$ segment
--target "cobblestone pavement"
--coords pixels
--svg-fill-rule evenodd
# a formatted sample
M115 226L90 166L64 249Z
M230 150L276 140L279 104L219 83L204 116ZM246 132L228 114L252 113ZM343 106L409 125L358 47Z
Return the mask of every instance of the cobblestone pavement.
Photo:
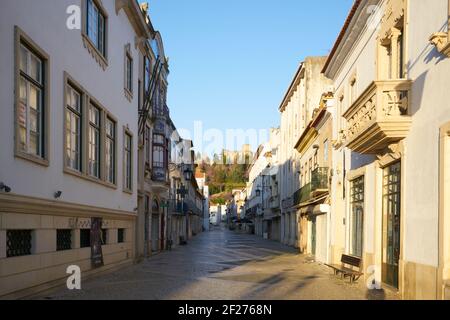
M351 284L334 276L327 267L312 262L307 257L299 255L296 250L276 242L261 239L255 236L236 233L217 228L211 231L203 233L190 241L188 245L155 256L140 264L129 267L116 272L83 282L81 291L74 292L63 290L46 296L45 299L66 299L70 300L91 299L133 299L168 300L172 299L183 300L237 299L256 300L294 300L311 299L316 300L329 299L333 300L350 299L354 300L369 299L396 299L395 295L385 292L369 293L362 283Z

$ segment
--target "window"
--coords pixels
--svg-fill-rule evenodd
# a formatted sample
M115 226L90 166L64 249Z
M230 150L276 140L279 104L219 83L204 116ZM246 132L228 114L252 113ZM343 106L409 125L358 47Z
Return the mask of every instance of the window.
M89 175L96 178L100 179L100 118L101 112L98 108L91 104L89 111L89 154L88 161Z
M356 179L351 182L351 247L351 254L358 257L363 257L363 241L364 209L364 194L365 190L364 185L364 176Z
M312 180L313 163L313 160L311 159L309 159L308 174L309 178L308 181L311 182Z
M324 148L323 159L324 165L327 166L329 159L329 143L328 139L326 139L323 144Z
M317 169L319 165L318 164L318 150L317 150L314 155L314 163L313 170Z
M106 245L107 243L107 229L101 229L101 243L102 245Z
M100 53L102 55L106 58L106 52L105 48L106 40L106 18L104 14L97 4L97 1L91 0L87 0L87 10L86 31L87 35L95 47Z
M151 157L151 138L150 140L151 133L151 129L147 124L145 134L145 157L146 167L150 165Z
M8 258L22 256L31 255L32 241L32 230L7 230L6 248L7 256Z
M162 135L158 134L154 134L153 137L153 167L156 168L165 168L165 137Z
M130 54L128 53L126 54L125 69L125 79L126 79L125 83L125 87L128 92L131 93L133 92L133 60Z
M113 188L117 186L117 120L88 92L79 84L69 74L65 73L65 95L66 105L65 109L64 150L64 172L94 182Z
M71 86L67 84L66 93L66 126L65 124L66 132L66 166L71 169L78 171L81 171L81 132L82 128L81 123L82 116L81 101L81 94Z
M46 77L48 73L48 60L47 55L32 42L20 29L16 27L16 37L19 41L16 45L17 58L16 71L17 78L16 87L17 94L16 99L16 155L46 165L47 127L46 111L47 97L47 92Z
M378 58L378 77L380 80L395 79L402 79L406 78L405 61L407 60L405 56L405 20L406 2L402 2L401 4L389 13L389 18L383 19L379 35Z
M357 91L356 93L357 88L356 83L357 83L356 78L353 78L350 82L350 102L349 100L350 106L356 101L357 95Z
M149 58L145 56L144 61L144 95L147 95L149 88L151 73L151 62Z
M130 191L133 189L132 182L133 184L132 177L132 137L129 133L125 133L124 144L124 186L125 190Z
M124 243L125 241L125 229L118 229L118 243Z
M57 230L57 251L61 251L70 250L72 249L72 230L68 229L61 229Z
M338 116L337 114L338 120L337 122L338 128L339 133L340 131L345 129L344 122L344 117L342 116L344 113L344 97L345 96L341 95L338 100Z
M114 185L116 181L116 125L114 121L107 117L106 122L106 145L105 154L106 166L105 171L106 169L106 181Z
M90 229L81 229L80 232L80 248L86 248L91 247L91 233Z

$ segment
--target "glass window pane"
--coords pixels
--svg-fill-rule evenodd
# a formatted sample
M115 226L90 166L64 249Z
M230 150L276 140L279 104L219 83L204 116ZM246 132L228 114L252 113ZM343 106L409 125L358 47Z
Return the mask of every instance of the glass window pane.
M105 21L103 16L99 13L98 14L98 48L100 52L104 55L105 53L104 47L105 37Z
M20 127L19 130L19 147L21 151L26 151L26 129L24 127Z
M30 75L33 79L42 84L42 65L41 61L36 57L37 56L31 55L31 66Z
M38 132L39 131L38 122L38 114L35 110L31 109L30 110L30 130L34 132Z
M38 137L36 134L30 133L30 139L29 152L36 155L39 154L39 144Z
M41 95L40 89L39 89L33 85L30 85L30 95L29 104L30 108L40 111L40 107Z
M28 50L23 46L21 46L20 49L20 54L19 52L20 58L19 56L20 69L25 73L29 72L28 71Z

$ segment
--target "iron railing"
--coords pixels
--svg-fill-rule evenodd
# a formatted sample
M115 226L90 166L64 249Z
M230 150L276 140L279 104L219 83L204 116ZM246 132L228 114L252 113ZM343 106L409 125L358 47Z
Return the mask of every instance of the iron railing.
M297 191L294 195L294 205L298 205L306 202L311 200L315 197L317 192L324 191L328 190L329 186L329 168L325 167L321 167L314 170L311 175L311 182L305 185Z
M187 214L189 207L187 203L185 201L184 204L181 200L171 199L173 200L169 200L169 211L176 214Z
M328 176L329 168L325 167L319 167L312 172L311 183L311 192L313 192L321 190L326 190L328 189L329 181Z
M32 234L31 230L7 230L7 238L6 242L7 246L7 257L15 257L29 255L31 254L32 242Z

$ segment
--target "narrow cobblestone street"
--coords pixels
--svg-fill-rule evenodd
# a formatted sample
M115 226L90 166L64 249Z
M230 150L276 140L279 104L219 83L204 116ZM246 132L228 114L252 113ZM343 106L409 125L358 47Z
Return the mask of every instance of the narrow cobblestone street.
M271 241L261 239L254 236L231 232L223 229L215 228L214 230L201 234L189 242L187 246L177 248L172 251L162 253L140 264L82 283L82 291L72 292L64 290L45 296L45 299L65 300L96 299L115 299L198 300L221 299L275 300L284 299L298 300L305 299L352 299L356 300L367 299L396 299L395 295L383 293L369 294L361 280L359 284L351 284L336 277L324 266L312 262L305 257L298 254L296 250Z

